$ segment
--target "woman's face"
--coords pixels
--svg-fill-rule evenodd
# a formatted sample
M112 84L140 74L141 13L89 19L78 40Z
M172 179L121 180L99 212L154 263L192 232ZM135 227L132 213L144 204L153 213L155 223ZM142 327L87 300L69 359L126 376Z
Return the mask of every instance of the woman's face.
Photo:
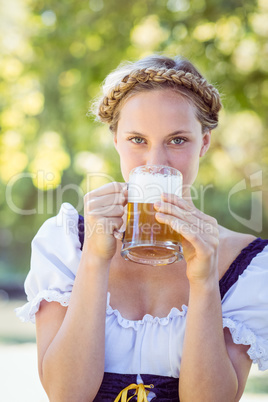
M191 186L196 178L199 166L199 158L204 155L208 148L210 143L210 131L202 135L201 125L195 116L194 108L186 98L169 89L162 89L144 92L135 95L128 100L121 110L116 133L114 136L114 143L120 157L121 168L123 177L126 182L128 181L129 172L135 167L151 164L166 165L177 169L183 174L184 195L188 194L187 188Z

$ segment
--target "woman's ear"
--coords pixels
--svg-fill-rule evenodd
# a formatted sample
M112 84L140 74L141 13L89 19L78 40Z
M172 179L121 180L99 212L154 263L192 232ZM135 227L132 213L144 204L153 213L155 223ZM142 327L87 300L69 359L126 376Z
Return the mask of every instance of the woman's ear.
M115 149L117 150L117 137L116 133L113 133L113 140Z
M202 143L199 156L201 157L205 155L205 154L209 148L211 141L211 130L207 130L203 135L202 139Z

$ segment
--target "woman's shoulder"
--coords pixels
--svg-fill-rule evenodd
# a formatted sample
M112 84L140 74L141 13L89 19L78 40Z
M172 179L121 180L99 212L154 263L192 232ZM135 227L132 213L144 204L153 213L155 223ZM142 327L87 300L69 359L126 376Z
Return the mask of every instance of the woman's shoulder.
M81 243L79 238L78 229L79 215L75 208L69 204L63 203L57 215L46 220L37 233L32 242L31 266L25 282L25 290L28 300L27 304L17 311L18 316L23 320L35 322L35 314L38 310L42 300L59 302L63 306L67 306L69 302L71 292L81 257Z
M220 245L223 249L227 249L226 248L238 251L242 249L248 245L250 243L257 239L257 237L251 234L243 233L234 231L226 228L222 226L219 226L220 240Z
M32 241L33 248L37 243L41 243L45 246L51 248L58 248L60 244L62 245L71 240L75 241L79 239L79 227L80 217L77 211L71 204L67 203L63 203L60 208L58 212L55 216L52 216L45 220L37 232Z
M268 240L263 239L250 235L226 231L223 231L223 242L221 253L221 263L223 264L224 259L233 260L222 277L219 284L222 301L222 306L223 326L229 328L233 339L234 343L239 344L250 345L248 353L253 362L258 364L261 370L268 369L268 296L267 292L268 282ZM231 250L232 256L228 255Z
M255 235L241 233L230 230L219 225L220 238L219 249L219 272L220 278L222 278L231 265L246 247L247 247L257 239Z
M74 207L74 206L69 203L65 202L60 207L57 214L54 216L49 217L48 219L44 221L43 225L40 227L39 232L41 228L41 230L53 228L58 227L56 228L63 227L68 227L66 226L74 227L73 223L71 222L78 222L79 215L77 211Z
M253 235L234 232L221 227L220 232L219 268L220 285L221 297L223 298L227 292L238 280L238 279L243 277L242 283L248 282L253 283L260 278L261 275L267 276L268 246L268 240L262 239Z

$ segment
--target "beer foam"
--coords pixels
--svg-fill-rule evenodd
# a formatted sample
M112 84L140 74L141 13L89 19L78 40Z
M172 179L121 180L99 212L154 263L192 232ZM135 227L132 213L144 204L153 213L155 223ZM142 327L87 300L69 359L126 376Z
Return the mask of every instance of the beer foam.
M161 196L162 192L174 194L180 197L182 196L182 175L151 174L150 172L145 172L143 173L135 173L131 174L129 183L128 188L128 202L145 203L154 203L161 200Z

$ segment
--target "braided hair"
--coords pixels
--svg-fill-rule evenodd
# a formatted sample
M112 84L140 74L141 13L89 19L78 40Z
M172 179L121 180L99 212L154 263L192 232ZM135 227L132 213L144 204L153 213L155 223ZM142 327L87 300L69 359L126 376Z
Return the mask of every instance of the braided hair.
M221 103L219 94L216 88L210 84L205 79L188 60L179 58L173 59L162 56L153 55L134 63L130 63L119 66L115 71L108 75L103 86L103 96L95 102L95 113L102 122L109 123L112 132L116 132L121 109L127 100L132 96L143 91L164 89L169 88L185 97L192 103L195 108L197 118L201 124L203 132L216 128L218 124L218 113L221 108Z

